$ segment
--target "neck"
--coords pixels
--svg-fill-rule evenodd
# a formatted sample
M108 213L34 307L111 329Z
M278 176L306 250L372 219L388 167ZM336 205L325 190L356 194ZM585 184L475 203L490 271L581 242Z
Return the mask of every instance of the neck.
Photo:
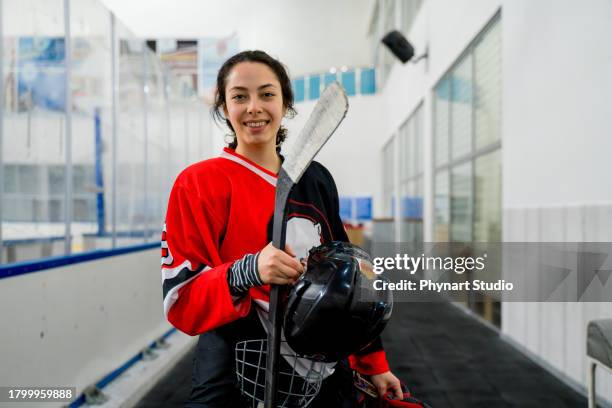
M240 155L252 161L262 167L276 174L280 170L281 162L279 155L276 153L276 149L268 146L245 146L239 143L235 150Z

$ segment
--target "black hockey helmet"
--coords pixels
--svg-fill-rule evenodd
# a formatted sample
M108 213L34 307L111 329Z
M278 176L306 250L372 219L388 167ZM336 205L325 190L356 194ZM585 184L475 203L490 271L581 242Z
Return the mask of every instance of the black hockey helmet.
M373 341L382 331L391 315L393 301L391 290L374 290L374 282L383 278L373 273L371 260L368 254L357 246L343 242L331 242L310 250L305 273L292 288L288 297L284 319L284 334L289 345L296 353L310 358L328 362L338 361L362 349Z

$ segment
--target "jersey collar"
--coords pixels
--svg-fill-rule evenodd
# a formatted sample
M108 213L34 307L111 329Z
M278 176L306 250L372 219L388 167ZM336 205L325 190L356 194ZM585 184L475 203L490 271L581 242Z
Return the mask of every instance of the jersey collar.
M276 187L277 175L270 171L260 166L254 162L235 152L235 150L225 147L221 153L220 157L230 160L243 166L262 178L269 183Z

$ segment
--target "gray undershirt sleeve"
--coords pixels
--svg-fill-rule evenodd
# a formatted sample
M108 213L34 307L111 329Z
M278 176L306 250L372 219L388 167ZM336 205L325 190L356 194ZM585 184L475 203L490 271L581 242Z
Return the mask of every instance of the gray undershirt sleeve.
M259 253L254 254L248 254L235 262L228 271L227 277L228 283L232 296L240 297L246 293L251 287L264 285L263 284L258 272L257 264Z

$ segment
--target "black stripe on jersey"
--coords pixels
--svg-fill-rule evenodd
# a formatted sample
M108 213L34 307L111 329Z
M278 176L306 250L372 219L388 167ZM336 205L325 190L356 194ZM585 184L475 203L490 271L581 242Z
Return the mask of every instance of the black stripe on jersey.
M190 279L202 271L206 266L202 264L193 271L186 267L182 269L175 277L168 279L164 279L162 286L163 292L163 299L165 299L167 295L173 288L182 283Z

